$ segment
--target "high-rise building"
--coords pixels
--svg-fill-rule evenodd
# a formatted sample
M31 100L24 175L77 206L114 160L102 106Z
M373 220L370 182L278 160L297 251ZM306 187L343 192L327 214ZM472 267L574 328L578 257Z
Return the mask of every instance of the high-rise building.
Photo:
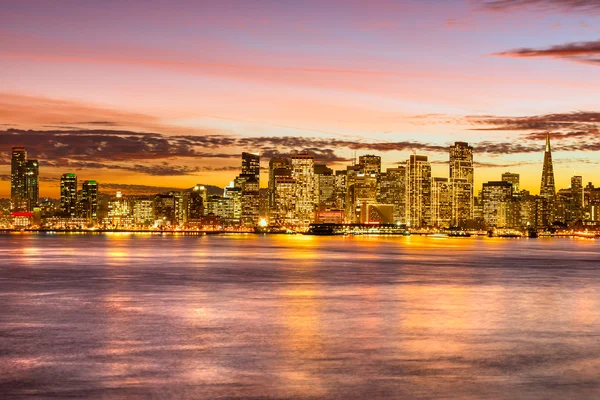
M290 165L290 161L288 158L280 157L272 157L269 162L269 180L268 184L269 196L269 210L275 210L275 189L276 191L275 182L277 177L290 177L291 175Z
M38 206L39 190L39 165L38 160L31 159L26 161L25 185L27 208L28 211L33 211L34 208Z
M325 165L315 165L315 178L316 188L315 192L316 196L316 203L319 210L335 209L335 177L333 174L333 170Z
M187 202L188 210L187 212L188 216L188 220L198 221L205 215L205 211L207 198L207 191L204 185L196 185L192 190L189 195L188 204Z
M411 155L406 165L406 198L407 220L414 227L421 227L431 225L431 166L428 160L427 156L415 155Z
M378 185L378 202L382 204L390 204L394 206L394 218L395 222L405 222L406 210L406 166L400 166L396 168L388 168L385 173L381 173Z
M374 155L364 155L359 157L359 163L360 171L365 175L374 175L372 174L378 175L381 171L381 157Z
M134 223L139 226L150 226L154 221L153 200L148 198L137 198L132 201L132 207L133 213Z
M432 181L431 194L432 224L434 227L449 228L452 216L452 186L447 178L434 177Z
M473 148L467 142L457 142L452 146L450 148L449 172L450 182L454 179L466 179L468 183L473 184L474 180L473 153Z
M465 142L456 142L450 147L449 156L449 180L451 192L452 206L451 224L454 226L465 226L468 221L473 219L474 213L474 175L473 152L473 147Z
M520 179L520 175L515 173L514 173L507 172L502 174L502 181L511 183L513 186L513 194L515 194L519 192Z
M273 221L277 224L289 226L297 225L296 210L296 193L297 195L296 181L290 176L277 176L275 180L275 202L272 217Z
M511 183L503 181L492 181L483 184L482 196L483 210L483 218L487 227L504 227L508 226L511 219L510 211L511 211L510 203L512 198L512 193L513 186Z
M93 180L87 180L82 183L81 198L79 202L80 204L81 212L80 217L89 219L90 220L96 220L98 217L98 185L97 181Z
M544 160L541 183L540 192L540 196L546 199L552 200L556 193L551 150L550 143L550 135L551 134L547 133L546 138L546 143L545 147Z
M77 209L77 176L72 173L66 173L61 176L60 183L60 210L62 215L66 217L76 217Z
M314 215L316 200L315 191L316 187L314 169L314 156L304 153L291 155L291 163L292 177L296 182L296 215L301 225L306 225L314 219Z
M27 211L28 207L26 187L26 175L27 153L25 147L12 147L11 170L11 208L15 211Z
M255 153L243 152L242 155L242 166L241 175L253 175L258 183L260 180L260 158L259 154Z
M583 181L582 176L573 176L571 179L571 190L573 201L573 206L579 209L583 209L584 205L584 194Z

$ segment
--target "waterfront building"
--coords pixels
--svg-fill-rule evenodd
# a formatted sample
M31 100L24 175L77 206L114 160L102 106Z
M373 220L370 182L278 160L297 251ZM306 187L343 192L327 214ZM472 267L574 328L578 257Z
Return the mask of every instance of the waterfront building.
M431 166L428 160L427 156L415 155L411 155L406 165L406 177L407 175L406 196L407 222L413 227L422 227L431 225Z
M155 226L159 227L163 227L175 225L176 221L175 208L175 197L173 192L169 192L155 195L153 199L153 213L155 220Z
M474 175L473 152L473 147L465 142L456 142L450 147L449 154L449 179L451 194L451 208L452 212L451 219L452 226L466 226L467 222L473 219L474 215Z
M296 214L299 224L307 226L314 219L315 205L315 191L316 187L314 169L314 156L306 153L299 153L291 156L291 165L292 177L296 182Z
M205 211L207 196L207 191L204 185L196 185L189 194L189 198L187 204L188 209L187 212L188 216L188 220L199 220L205 215Z
M253 175L257 182L260 182L260 155L257 153L242 152L242 164L241 175Z
M275 198L274 213L272 217L275 224L287 226L293 226L297 224L296 211L296 195L297 191L296 188L297 184L295 179L290 176L277 176L275 182Z
M60 183L60 211L63 216L72 218L76 217L77 211L77 176L72 173L66 173L61 176Z
M33 209L38 207L39 189L39 165L38 160L33 159L29 159L26 163L25 174L25 190L26 206L28 211L33 211Z
M378 203L385 204L392 204L394 207L394 222L399 222L404 223L406 219L406 166L400 166L396 168L388 168L385 173L381 173L378 181L377 198Z
M372 204L365 204L361 207L360 212L360 216L359 220L361 224L372 224L376 225L389 224L394 224L394 209L393 205L389 204L380 204L374 203Z
M507 227L511 218L510 213L510 204L512 197L512 184L504 181L492 181L483 184L482 194L483 214L484 221L487 227Z
M276 191L275 182L277 177L284 176L291 177L290 161L288 158L282 157L272 157L269 162L269 180L268 185L269 203L269 210L275 211L275 189Z
M315 165L316 198L316 203L319 210L324 210L333 209L336 207L335 202L335 177L333 174L333 170L324 165Z
M25 147L12 147L11 168L11 207L13 211L22 212L28 211L28 207L26 185L27 153Z
M432 181L431 194L432 199L431 202L432 226L440 228L449 228L452 217L452 185L447 178L434 177Z
M134 222L136 226L151 226L155 220L153 205L153 200L149 198L137 198L132 200L132 210Z
M81 197L79 201L80 211L79 216L86 219L93 221L97 220L98 216L98 185L97 181L93 180L87 180L82 183Z

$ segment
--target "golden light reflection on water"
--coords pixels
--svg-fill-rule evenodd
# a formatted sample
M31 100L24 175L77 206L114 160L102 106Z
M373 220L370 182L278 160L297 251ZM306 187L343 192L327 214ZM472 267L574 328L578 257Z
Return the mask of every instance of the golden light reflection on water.
M438 398L452 395L461 398L506 397L523 398L523 387L535 388L540 398L585 398L590 392L578 391L579 386L593 389L600 372L600 345L596 339L600 328L600 273L593 262L600 253L595 243L484 239L372 238L321 238L298 236L179 237L114 235L97 237L89 241L54 238L46 242L10 242L10 250L21 246L22 252L0 250L5 262L0 289L6 317L0 321L0 373L11 364L13 381L26 380L41 393L85 398L108 389L107 398L146 398L150 397L227 398Z

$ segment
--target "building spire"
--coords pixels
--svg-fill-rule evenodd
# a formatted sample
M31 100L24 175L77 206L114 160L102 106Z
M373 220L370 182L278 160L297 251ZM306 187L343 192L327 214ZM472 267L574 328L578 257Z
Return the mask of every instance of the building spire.
M545 198L550 199L554 198L555 194L555 185L552 159L550 143L550 133L547 133L543 167L541 184L540 191L540 195Z

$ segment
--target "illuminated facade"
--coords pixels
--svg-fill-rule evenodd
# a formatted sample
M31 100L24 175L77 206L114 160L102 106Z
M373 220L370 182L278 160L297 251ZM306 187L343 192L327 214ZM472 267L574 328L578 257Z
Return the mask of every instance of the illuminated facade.
M407 221L413 227L422 227L431 225L431 166L428 160L427 156L415 155L411 155L406 165L406 197Z
M511 219L510 212L510 205L512 198L512 189L513 187L511 183L502 181L491 181L483 184L482 196L483 208L483 218L487 227L507 227Z
M315 192L316 186L314 170L314 156L307 154L295 154L291 156L291 165L292 177L296 183L296 216L300 224L308 225L314 218L315 207L316 203L315 198Z
M61 214L65 217L76 217L77 211L77 176L72 173L66 173L61 176L60 183L60 210Z
M378 175L381 171L381 157L374 155L364 155L359 157L359 165L361 173L365 175Z
M511 183L513 186L513 193L517 193L519 191L520 179L520 175L515 173L514 173L507 172L502 174L502 178L501 179L502 181Z
M93 180L87 180L82 183L81 198L79 201L80 207L80 212L79 216L83 218L94 221L98 218L98 185L97 181Z
M431 217L433 227L445 228L449 228L452 217L452 186L448 179L449 178L442 178L436 177L432 179L431 198L432 196L431 205Z
M380 174L380 177L378 182L377 201L383 204L390 204L394 206L394 221L404 223L406 218L406 166L400 166L396 168L388 168L385 173Z
M467 142L457 142L450 147L449 156L449 181L450 185L452 206L451 225L460 227L465 226L467 222L474 219L474 202L474 180L473 148Z
M11 207L13 211L22 212L28 211L27 200L26 181L27 153L24 147L12 147L11 170Z

